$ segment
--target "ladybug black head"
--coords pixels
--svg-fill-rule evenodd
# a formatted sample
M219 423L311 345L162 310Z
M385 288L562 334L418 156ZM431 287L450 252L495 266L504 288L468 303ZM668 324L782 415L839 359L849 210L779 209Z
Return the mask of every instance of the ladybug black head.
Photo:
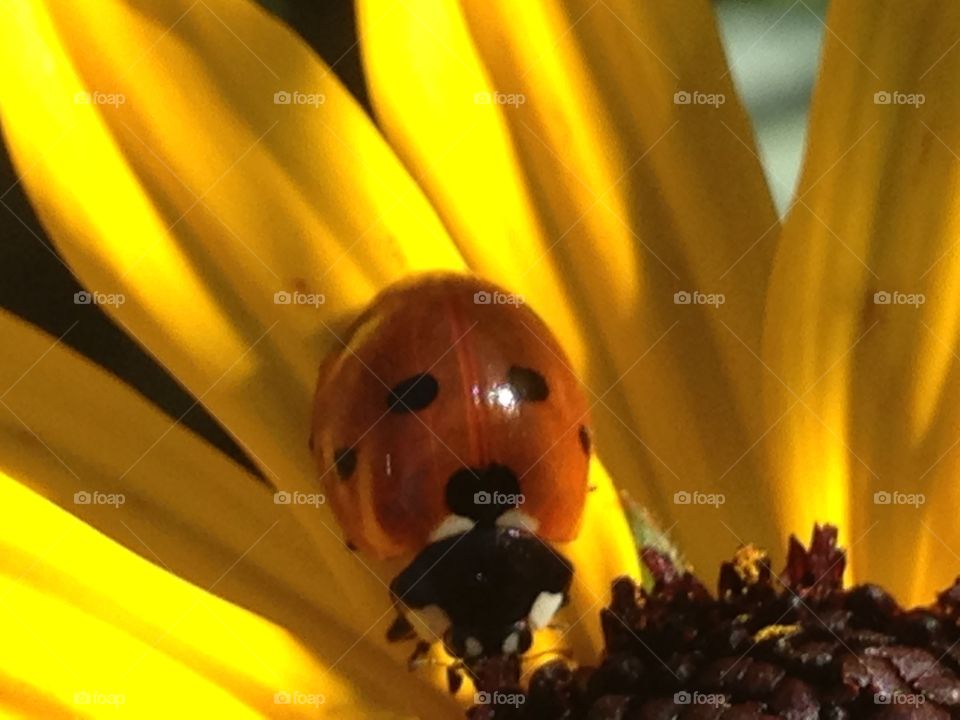
M409 612L443 616L446 626L433 630L440 633L449 653L468 662L494 655L524 653L532 643L532 631L547 624L555 611L566 601L573 573L572 565L541 539L520 529L479 524L469 531L434 542L422 551L391 583L391 592Z
M499 464L492 464L482 468L463 468L454 472L449 478L446 485L446 501L450 510L457 515L469 518L479 524L492 525L500 515L519 505L523 500L517 476L510 468Z

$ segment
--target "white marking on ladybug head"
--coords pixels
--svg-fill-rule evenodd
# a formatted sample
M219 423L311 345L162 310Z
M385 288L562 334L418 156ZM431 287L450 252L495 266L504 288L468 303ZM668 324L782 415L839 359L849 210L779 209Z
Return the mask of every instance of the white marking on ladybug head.
M531 629L536 630L546 627L550 622L563 603L564 597L562 593L557 593L541 592L534 601L528 615Z
M450 537L465 533L472 529L475 525L475 521L462 515L451 514L446 516L439 526L431 533L430 538L431 542L435 542Z
M513 527L535 533L539 530L539 521L518 509L512 509L505 512L496 519L496 525L502 527Z
M439 606L429 605L421 609L408 609L409 618L418 636L431 643L443 638L445 633L451 624L449 617Z
M517 653L519 649L519 636L517 632L511 632L504 640L502 644L502 653L508 655Z
M479 657L483 652L483 647L480 641L473 637L467 637L464 646L466 657Z

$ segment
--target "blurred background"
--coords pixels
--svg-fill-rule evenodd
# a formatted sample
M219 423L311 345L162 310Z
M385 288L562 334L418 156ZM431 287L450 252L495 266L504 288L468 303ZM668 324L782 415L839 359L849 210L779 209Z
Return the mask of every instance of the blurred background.
M161 408L257 473L255 468L212 418L159 366L111 322L97 305L75 305L69 299L81 288L54 249L29 205L5 147L0 143L0 305L31 322L114 372ZM826 0L720 0L715 6L733 77L752 119L771 194L782 215L787 211L802 159L808 109L817 67L827 5ZM288 23L312 46L365 108L369 109L359 53L352 3L347 0L261 0L261 5Z

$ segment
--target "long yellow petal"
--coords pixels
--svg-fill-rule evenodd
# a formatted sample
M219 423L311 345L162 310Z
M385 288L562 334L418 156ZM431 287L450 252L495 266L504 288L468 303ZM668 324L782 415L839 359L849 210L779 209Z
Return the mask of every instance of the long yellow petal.
M809 150L798 194L785 228L771 284L764 343L767 372L764 391L769 423L778 423L769 447L782 487L778 510L787 530L805 532L814 519L835 521L846 527L857 577L890 584L904 600L929 601L934 590L951 582L960 567L960 529L956 522L960 410L956 402L960 370L957 190L960 173L960 98L951 89L960 68L960 6L941 2L900 3L839 0L831 4L821 78L812 109Z
M101 535L91 527L0 472L0 547L0 623L5 641L0 668L0 710L28 717L93 717L168 718L173 715L192 717L270 718L388 716L373 694L363 693L342 672L325 669L288 632L169 573Z
M745 535L770 535L773 522L760 508L767 493L752 445L760 433L756 388L762 301L778 226L745 117L726 71L710 4L560 1L534 3L366 0L360 3L361 38L375 109L388 136L433 198L470 265L524 295L560 334L592 392L600 453L615 479L659 514L678 520L673 532L696 560L711 566L738 543L725 524ZM695 518L672 502L677 491L725 493L730 502L703 518ZM725 305L675 304L675 292L725 294Z
M0 313L0 463L1 471L64 508L91 527L167 572L290 629L337 682L343 681L365 699L340 694L344 707L356 702L426 717L443 717L454 706L444 694L426 685L428 677L409 674L403 661L410 648L388 647L383 636L393 616L387 589L362 560L346 550L326 506L306 505L321 535L312 538L287 505L275 503L274 491L160 412L117 379L48 336L8 314ZM13 509L0 527L0 543L28 543L32 518ZM89 588L101 586L108 597L111 577L124 578L127 571L109 566L115 550L98 559L100 574L89 578ZM39 554L73 546L73 535L60 531L33 548ZM51 559L33 576L33 591L67 571ZM124 612L133 622L141 613L141 600L130 596ZM143 644L165 644L160 632L142 638ZM185 620L212 622L208 616L185 616ZM143 610L153 607L147 590ZM47 509L39 517L64 515ZM211 640L211 656L219 654Z

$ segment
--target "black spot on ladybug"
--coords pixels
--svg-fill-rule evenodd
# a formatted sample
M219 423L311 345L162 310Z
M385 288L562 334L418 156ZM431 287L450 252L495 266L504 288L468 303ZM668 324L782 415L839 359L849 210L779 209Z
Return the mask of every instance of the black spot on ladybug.
M387 399L389 411L397 413L405 413L424 409L436 398L439 388L436 378L428 373L420 373L404 380L393 387Z
M312 453L314 449L314 439L312 433L308 439L308 448Z
M589 430L585 425L581 425L578 434L580 443L584 453L590 455L592 442Z
M339 476L341 480L346 480L353 474L356 468L357 459L356 450L353 448L342 448L335 451L334 456L334 462Z
M534 370L513 365L508 372L508 382L514 389L520 400L536 402L545 401L549 394L549 388L543 376Z
M345 547L352 552L356 552L358 548L356 544L351 541L347 540L345 542Z

